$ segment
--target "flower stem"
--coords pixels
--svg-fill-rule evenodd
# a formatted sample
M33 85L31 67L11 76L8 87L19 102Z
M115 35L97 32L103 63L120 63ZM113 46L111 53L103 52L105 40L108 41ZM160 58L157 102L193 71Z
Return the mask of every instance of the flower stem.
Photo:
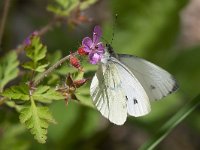
M37 31L39 36L43 36L45 34L55 26L60 23L64 20L66 19L63 17L54 17L48 24L43 27L42 26L39 30L35 30ZM24 50L25 46L24 44L20 44L16 49L16 51L18 54L22 51Z
M0 97L0 107L3 103L4 105L4 102L8 99L5 97Z
M7 16L10 4L10 0L5 0L3 13L0 27L0 47L2 43L2 39L3 35L5 26Z
M44 72L37 78L33 81L33 85L36 86L46 77L54 70L64 62L70 58L70 55L68 55L66 56L57 62ZM71 54L74 55L74 56L78 54L77 52Z

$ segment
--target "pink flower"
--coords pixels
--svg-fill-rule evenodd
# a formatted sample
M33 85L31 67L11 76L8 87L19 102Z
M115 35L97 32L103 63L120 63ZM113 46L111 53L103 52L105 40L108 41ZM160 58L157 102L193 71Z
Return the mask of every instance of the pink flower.
M87 37L84 38L82 42L82 46L84 51L87 53L88 53L90 62L92 64L96 64L101 61L102 55L103 55L105 51L105 47L104 46L100 41L101 35L102 37L102 32L100 27L99 26L95 26L93 33L93 41L91 38Z
M38 36L38 32L36 31L35 31L30 34L32 35L30 35L24 40L23 44L26 46L27 46L31 45L31 41L34 36Z

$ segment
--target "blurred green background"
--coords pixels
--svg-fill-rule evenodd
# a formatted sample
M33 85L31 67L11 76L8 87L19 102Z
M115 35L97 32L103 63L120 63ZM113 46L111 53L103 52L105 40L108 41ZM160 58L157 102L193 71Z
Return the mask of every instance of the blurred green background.
M48 149L66 149L73 150L75 149L88 150L108 149L113 150L132 150L137 149L147 141L158 129L190 100L196 96L200 91L200 32L199 28L200 10L200 0L148 0L144 1L138 0L100 0L82 12L87 16L93 20L89 23L82 23L76 26L71 26L66 22L52 29L42 37L43 42L47 45L49 56L59 49L64 57L70 50L75 51L80 45L83 37L92 35L93 27L98 24L102 26L103 36L108 42L111 42L113 30L114 30L114 38L112 45L116 52L136 55L144 58L164 68L176 77L179 84L180 88L176 93L169 96L158 102L152 103L152 110L150 114L139 118L129 117L127 122L122 126L115 126L101 116L99 112L92 108L87 106L91 100L89 96L89 83L78 91L79 98L83 101L84 105L71 101L67 107L63 101L55 102L51 105L51 110L58 124L50 126L48 132L48 139L46 144L38 144L30 133L19 124L18 115L12 108L0 107L0 150L3 149L15 150L38 149L44 150ZM7 20L0 54L17 47L29 34L47 24L53 17L53 13L48 12L46 8L53 0L14 0L10 2L10 8ZM177 150L195 150L200 149L200 145L199 141L200 137L200 110L198 107L194 112L172 131L156 149L166 150L170 149ZM86 75L91 77L94 73L94 69L87 70L86 66ZM2 14L4 0L0 0L0 15ZM115 22L115 14L119 15ZM63 2L68 0L62 0Z

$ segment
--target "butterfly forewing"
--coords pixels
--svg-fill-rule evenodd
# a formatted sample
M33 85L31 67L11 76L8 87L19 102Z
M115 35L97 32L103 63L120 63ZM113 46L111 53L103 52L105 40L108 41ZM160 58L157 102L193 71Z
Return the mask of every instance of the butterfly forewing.
M168 72L152 63L138 57L124 54L119 54L119 59L122 63L128 67L138 80L141 84L145 90L150 100L158 100L167 95L170 93L175 92L178 87L178 86L175 80L172 76L172 75L168 73Z
M92 81L90 89L90 92L94 102L101 114L107 118L112 122L116 124L120 125L124 123L127 117L127 112L129 115L136 116L142 116L150 112L150 106L149 102L148 97L146 93L141 85L129 69L121 63L115 58L112 57L106 64L100 64L98 69Z
M121 86L121 81L119 77L118 73L115 67L117 67L112 63L110 63L105 65L103 64L99 65L98 69L94 77L93 77L90 89L90 92L95 105L96 105L98 110L100 111L103 116L107 118L112 122L118 125L122 125L126 121L127 115L127 113L126 98Z

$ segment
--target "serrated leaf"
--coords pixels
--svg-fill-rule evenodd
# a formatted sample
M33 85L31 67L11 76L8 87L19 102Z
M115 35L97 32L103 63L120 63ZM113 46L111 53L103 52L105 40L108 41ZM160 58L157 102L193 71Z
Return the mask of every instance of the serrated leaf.
M35 63L31 61L27 62L22 65L25 69L33 70L37 72L41 72L45 71L45 69L48 65L49 64L45 64Z
M48 107L42 107L38 108L38 113L40 117L41 118L47 120L49 121L47 122L55 123L56 123L56 122L52 116L50 112Z
M13 86L5 90L1 95L7 97L11 99L21 100L25 100L25 101L29 100L29 90L27 85L21 85L17 86Z
M22 105L17 105L14 101L10 100L6 100L5 103L5 104L11 108L13 108L18 112L19 112L25 107Z
M20 122L25 125L27 129L29 129L32 134L33 134L35 139L40 143L45 143L47 138L46 133L47 135L47 129L49 125L49 123L56 123L56 122L52 116L50 112L48 107L37 107L34 101L32 96L31 99L31 103L30 107L27 107L21 110L20 115Z
M50 103L54 100L61 100L65 98L59 93L53 89L48 86L41 86L37 88L33 94L34 99L41 102L46 103Z
M34 63L35 62L29 61L27 63L26 61L23 65L22 64L23 68L31 70L35 70Z
M49 65L47 64L42 64L44 65L39 65L35 70L35 71L40 72L46 71L45 70L45 68Z
M38 36L34 36L31 40L31 46L30 44L27 48L26 46L26 50L25 48L27 57L29 57L34 63L38 62L38 61L43 59L44 58L45 58L47 50L46 46L44 46L41 42L39 37Z
M2 91L5 85L10 81L17 77L19 70L18 68L19 62L17 59L17 55L16 52L12 51L13 52L10 52L4 57L0 59L0 91Z
M31 61L25 62L23 65L24 68L37 72L41 72L45 71L45 69L48 65L48 63L46 63L44 58L46 57L47 47L42 44L39 37L38 36L34 36L29 40L31 40L31 44L26 47L25 48L26 53L27 57L28 57L32 60Z

